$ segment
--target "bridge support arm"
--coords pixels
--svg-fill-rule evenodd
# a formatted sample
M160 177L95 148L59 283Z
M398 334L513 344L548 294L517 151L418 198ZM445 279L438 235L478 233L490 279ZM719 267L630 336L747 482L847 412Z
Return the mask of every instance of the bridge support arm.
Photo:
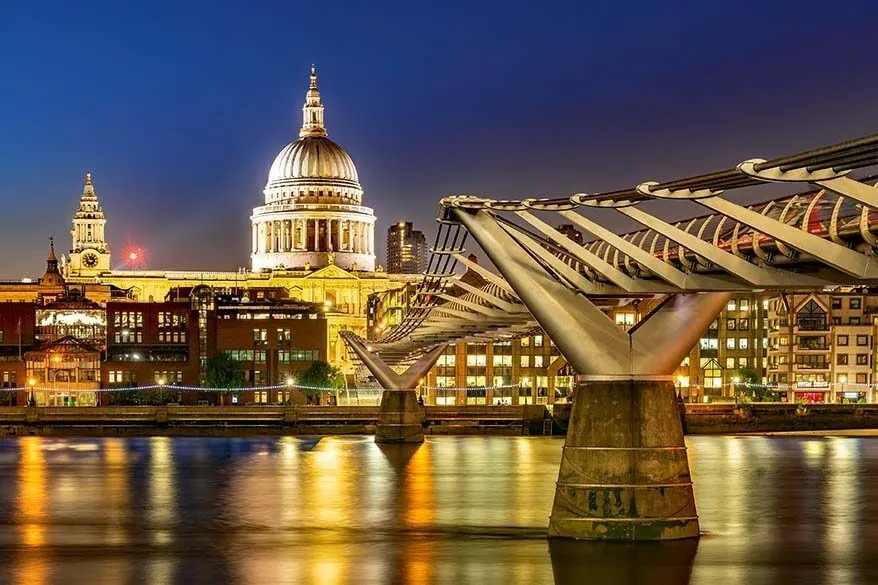
M447 344L443 343L429 350L402 373L398 374L376 353L372 351L360 340L352 335L345 334L341 336L376 378L384 389L381 401L374 439L380 443L419 443L424 441L424 425L425 408L419 403L415 390L419 380L425 376L445 350Z

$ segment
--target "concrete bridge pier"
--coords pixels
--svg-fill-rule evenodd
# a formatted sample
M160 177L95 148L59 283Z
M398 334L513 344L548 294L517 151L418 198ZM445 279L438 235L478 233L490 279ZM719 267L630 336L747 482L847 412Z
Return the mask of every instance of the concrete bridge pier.
M447 344L441 344L427 351L401 374L394 371L377 353L373 351L363 341L348 333L343 333L342 337L378 381L384 389L382 396L376 428L375 441L379 443L419 443L424 441L424 432L425 408L419 404L416 392L418 381L426 375L444 351Z
M585 379L578 382L561 462L549 527L549 536L585 539L629 540L660 540L698 537L699 526L681 423L673 382L657 376L653 379Z
M382 396L376 428L375 439L376 443L419 443L424 441L424 431L425 407L419 405L415 389L385 389Z

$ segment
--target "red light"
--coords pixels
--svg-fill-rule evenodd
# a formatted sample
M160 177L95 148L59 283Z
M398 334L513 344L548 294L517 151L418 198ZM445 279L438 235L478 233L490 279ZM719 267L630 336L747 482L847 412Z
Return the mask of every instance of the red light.
M123 259L124 258L129 268L141 268L144 266L146 258L143 249L135 245L130 245L125 248Z

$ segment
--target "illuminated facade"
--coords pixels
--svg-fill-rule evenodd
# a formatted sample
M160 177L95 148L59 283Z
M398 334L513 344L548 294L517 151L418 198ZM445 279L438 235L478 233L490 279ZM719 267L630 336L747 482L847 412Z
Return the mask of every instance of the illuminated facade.
M110 249L105 236L105 229L106 221L103 210L97 197L90 172L86 176L79 207L73 217L73 223L71 231L72 243L67 270L68 274L85 277L97 275L110 269Z
M371 208L361 206L363 192L353 160L344 149L328 138L324 120L324 110L318 89L316 71L312 65L309 87L303 109L303 120L298 139L283 148L272 163L264 193L265 205L255 208L251 217L252 231L252 268L254 272L275 269L321 268L333 264L349 270L375 271L374 238L375 217Z
M413 275L390 275L374 263L374 211L361 205L363 192L354 163L346 151L328 138L324 121L324 110L317 85L316 73L312 67L299 138L282 149L272 164L264 191L265 205L255 208L250 219L252 227L251 250L252 271L217 271L113 270L110 263L110 248L104 237L106 221L95 191L91 175L87 174L79 208L73 218L72 242L69 256L61 268L68 283L121 290L132 301L162 302L172 289L206 287L218 294L228 294L242 290L265 288L283 288L290 299L319 304L325 307L327 360L350 373L354 367L338 333L346 330L366 336L366 315L369 295L398 287L417 278ZM22 290L23 301L38 293ZM108 294L98 302L110 300Z

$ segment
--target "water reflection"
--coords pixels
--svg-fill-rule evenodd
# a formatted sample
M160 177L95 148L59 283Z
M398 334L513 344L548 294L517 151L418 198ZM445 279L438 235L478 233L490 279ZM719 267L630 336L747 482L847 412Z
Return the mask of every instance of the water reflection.
M766 583L866 583L878 581L878 562L870 555L878 546L878 440L871 438L697 437L690 440L690 457L705 538L700 541L631 546L544 539L562 442L558 439L459 437L430 438L423 446L377 446L370 437L251 439L54 439L32 437L0 440L0 581L20 584L77 583L283 583L360 584L393 582L423 584L464 583L603 583L710 584L729 582Z

